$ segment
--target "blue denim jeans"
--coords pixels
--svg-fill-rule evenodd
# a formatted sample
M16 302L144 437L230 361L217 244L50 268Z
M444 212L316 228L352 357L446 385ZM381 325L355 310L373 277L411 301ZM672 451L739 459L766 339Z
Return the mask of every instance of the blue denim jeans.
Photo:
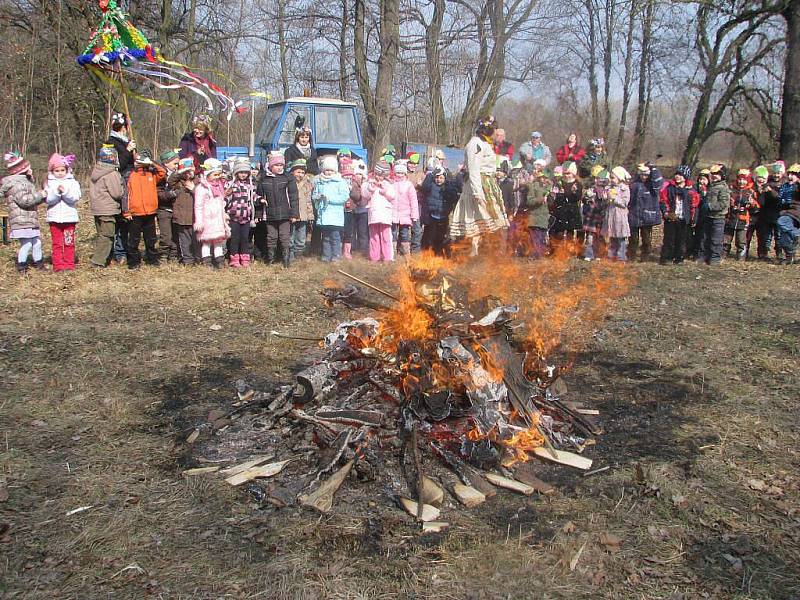
M342 237L341 239L342 228L334 226L321 226L322 257L322 261L325 262L337 261L341 259L342 253Z
M777 225L779 231L778 244L784 251L788 255L794 256L797 242L800 237L800 226L790 215L783 215L778 218Z
M118 214L116 217L114 243L112 251L112 258L118 262L127 257L127 249L129 224L128 220Z
M628 261L626 253L627 249L627 238L621 238L611 237L609 241L608 250L608 258L618 260L622 262Z
M531 246L530 257L534 259L542 258L545 254L547 250L547 230L543 228L529 227L528 230L530 237Z
M291 250L292 258L296 258L303 255L305 249L307 237L307 221L297 221L292 223L291 232Z

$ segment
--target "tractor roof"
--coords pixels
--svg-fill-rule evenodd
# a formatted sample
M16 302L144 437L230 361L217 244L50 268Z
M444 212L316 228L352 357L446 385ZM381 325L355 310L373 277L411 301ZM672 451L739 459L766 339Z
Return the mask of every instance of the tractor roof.
M352 102L347 102L339 99L318 97L304 97L291 97L277 102L269 103L269 106L278 105L286 103L302 103L309 104L332 105L354 107L357 105Z

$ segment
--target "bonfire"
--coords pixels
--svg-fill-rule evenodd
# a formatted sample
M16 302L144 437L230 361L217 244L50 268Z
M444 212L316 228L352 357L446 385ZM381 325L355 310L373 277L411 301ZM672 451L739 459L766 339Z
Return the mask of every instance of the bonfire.
M323 512L332 510L334 495L349 477L357 487L371 481L382 485L368 487L413 515L429 530L446 526L438 520L448 490L455 501L472 508L495 494L498 487L524 494L552 492L525 464L534 459L588 472L594 463L586 451L602 432L592 409L562 399L556 385L577 351L615 299L626 291L625 269L613 264L595 264L573 274L566 247L560 255L534 264L502 260L437 257L426 253L401 265L389 291L341 271L343 282L327 282L322 294L325 304L370 313L344 322L320 341L321 354L306 368L297 373L295 382L275 390L257 391L240 381L238 403L202 446L205 460L239 462L232 467L199 467L199 472L219 471L231 485L245 485L256 499L279 507L298 503Z

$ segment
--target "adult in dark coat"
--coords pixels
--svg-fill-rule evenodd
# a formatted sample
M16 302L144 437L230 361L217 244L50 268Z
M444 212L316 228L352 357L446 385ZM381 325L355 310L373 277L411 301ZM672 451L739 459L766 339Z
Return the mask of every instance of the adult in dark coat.
M649 257L652 251L652 228L662 223L659 201L660 190L663 183L663 178L658 169L647 164L640 164L637 168L637 176L631 187L631 195L628 207L628 218L631 232L628 247L630 261L635 259L638 249L640 262L645 262Z
M200 173L203 162L209 158L217 158L217 144L210 127L210 118L206 116L197 116L192 124L193 130L184 134L180 142L180 158L193 158L196 173Z
M290 164L296 160L301 159L305 159L307 166L307 172L312 175L319 175L319 170L318 157L317 152L313 144L312 132L310 128L304 125L304 121L298 118L296 123L296 127L294 143L285 149L284 156L287 164Z
M127 183L134 166L136 144L130 137L130 121L127 115L120 113L113 113L111 120L111 130L106 144L114 146L119 158L119 170L124 182L125 197L122 202L122 206L127 206ZM117 214L115 225L115 238L112 252L113 258L117 263L124 263L127 258L128 220L121 214Z

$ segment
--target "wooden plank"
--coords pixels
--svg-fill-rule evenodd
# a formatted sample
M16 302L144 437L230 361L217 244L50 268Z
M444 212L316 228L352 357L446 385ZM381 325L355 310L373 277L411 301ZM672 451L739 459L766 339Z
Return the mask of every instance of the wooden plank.
M247 461L227 468L219 472L225 477L229 477L235 475L253 467L258 466L273 458L275 454L265 455L257 456Z
M421 530L425 533L437 533L449 527L449 523L445 522L438 521L424 522Z
M584 470L590 469L592 464L592 460L570 452L560 450L556 450L556 457L552 456L549 450L542 447L534 448L534 453L541 458L569 466Z
M220 467L218 466L210 466L206 467L202 467L189 469L183 471L182 474L185 477L193 476L197 475L213 473L219 471Z
M578 408L580 409L576 409L576 412L583 415L600 415L600 411L596 409L588 409Z
M424 504L429 504L438 506L442 503L444 496L444 491L435 481L428 477L423 475L422 480L421 499Z
M486 473L485 476L488 481L494 485L526 495L531 495L535 491L533 487L518 481L501 476L494 473Z
M423 504L421 513L420 520L424 522L434 521L439 517L440 511L439 509L431 505ZM401 506L411 515L416 518L418 513L418 503L415 501L404 497L400 497L399 500Z
M236 486L256 478L264 478L273 476L281 472L285 466L291 460L285 460L279 462L253 467L229 477L225 481L231 485Z
M327 512L332 508L333 496L340 487L348 475L354 464L354 460L351 460L337 471L328 479L320 485L318 489L311 493L306 495L301 495L298 499L302 505L310 507L323 513Z
M486 496L479 491L469 486L458 483L453 486L453 492L459 502L468 508L473 508L485 502Z
M518 465L514 471L514 478L532 487L539 493L545 495L549 495L555 493L555 488L550 484L540 479L533 474L530 464L524 463L525 464Z

